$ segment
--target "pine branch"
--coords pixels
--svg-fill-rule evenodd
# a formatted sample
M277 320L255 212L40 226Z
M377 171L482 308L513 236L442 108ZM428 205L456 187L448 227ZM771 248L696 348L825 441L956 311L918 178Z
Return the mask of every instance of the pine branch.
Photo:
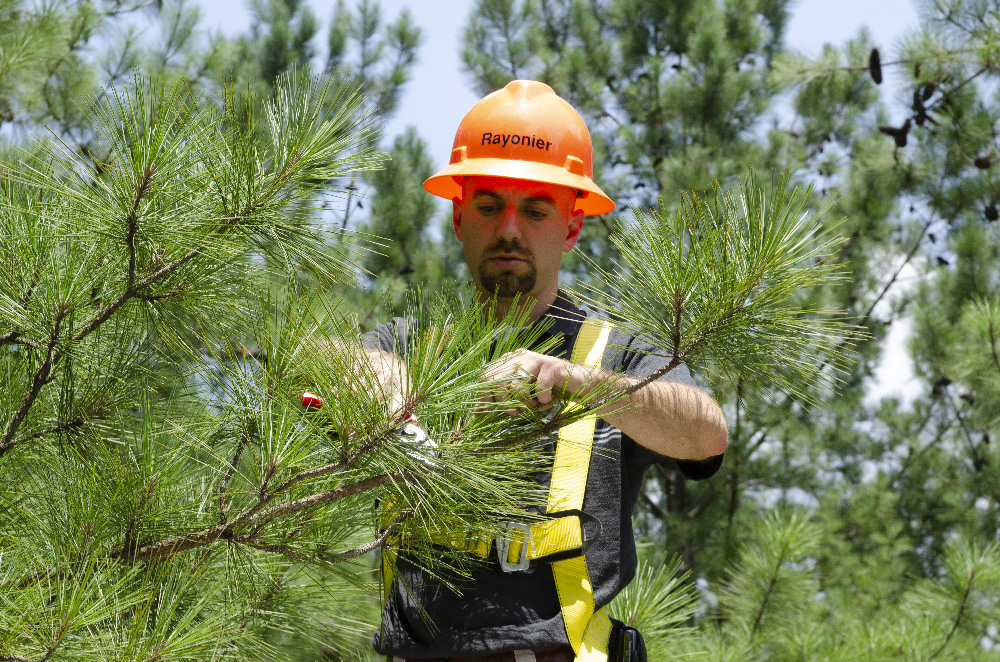
M194 533L175 537L145 545L137 549L134 554L129 554L127 550L119 549L112 552L112 556L131 564L148 561L172 555L180 552L207 546L219 540L232 538L234 530L246 526L264 524L284 516L314 509L320 506L371 490L404 477L402 473L380 475L350 485L305 497L263 511L256 506L227 523Z
M14 329L4 334L0 335L0 345L14 343L21 344L36 349L42 346L40 343L22 338L18 340L23 333ZM35 263L32 279L26 292L19 302L22 307L26 307L30 301L39 282L41 275L41 261Z
M57 364L63 356L62 352L55 349L59 336L59 329L67 311L60 310L57 314L53 333L49 343L46 358L33 377L31 386L28 394L9 425L0 444L0 458L18 443L31 437L15 442L14 436L37 397L42 386L48 382L53 366ZM139 291L174 271L199 255L203 249L198 247L130 286L121 296L104 309L83 328L72 336L72 342L78 342L105 323L122 305L139 294Z
M33 377L28 393L9 424L0 445L0 458L15 445L14 436L36 399L42 387L48 382L52 367L59 357L59 353L54 350L59 339L61 325L67 311L60 307L56 314L54 327L49 341L45 358Z
M70 627L72 620L63 618L54 641L46 647L46 654L41 658L40 662L47 662L52 656L58 648Z
M128 252L128 265L126 281L127 283L126 291L130 290L134 287L136 274L137 260L137 249L135 240L138 228L137 217L137 213L141 198L142 193L146 187L148 180L145 177L136 190L134 202L127 219L126 245Z
M874 310L885 297L891 288L897 281L903 270L916 254L922 243L924 237L930 228L932 221L925 221L917 238L907 253L903 261L897 268L875 298L870 303L858 322L858 327L866 327ZM845 348L852 338L846 337L835 347L838 352ZM820 369L826 368L830 360L826 357L820 365Z
M674 356L671 361L650 375L624 389L619 392L611 394L603 398L595 404L587 407L587 411L599 411L608 405L612 403L628 397L673 370L683 362L683 358L675 351Z
M82 339L94 331L110 318L113 313L124 304L138 295L140 290L152 284L161 278L173 272L196 257L203 251L203 247L196 247L184 255L132 285L105 309L102 309L96 317L82 329L73 336L72 340L76 342Z
M82 417L79 417L69 422L50 427L33 433L23 438L14 441L10 447L16 446L22 443L43 437L48 435L60 433L78 429L86 423L86 419Z
M390 436L391 432L387 432L362 445L356 452L347 459L300 472L285 481L268 493L266 498L262 495L262 501L257 505L264 505L279 494L286 491L300 482L339 471L352 465L363 456L379 447Z
M154 475L147 481L140 500L130 518L124 537L124 549L126 553L135 546L134 541L134 533L136 524L143 509L146 503L152 494L156 485L156 479Z
M178 286L168 291L159 294L151 295L142 294L140 293L135 295L136 298L147 302L154 302L166 299L180 297L187 293L190 287L182 286Z
M718 485L718 482L713 482L710 486L705 495L698 504L684 513L685 519L692 520L713 502L714 502L721 492Z
M247 435L245 432L239 438L236 450L224 477L220 484L219 491L220 513L219 525L224 525L227 523L228 509L228 505L226 497L226 491L231 480L239 464L242 453L247 442Z
M995 326L992 320L988 320L988 334L992 360L995 367L1000 371L1000 355L998 355L997 340L997 335Z
M658 520L665 520L668 514L655 503L644 489L641 493L641 497L644 504L653 514Z
M0 662L38 662L35 660L16 655L10 655L0 654Z
M887 485L887 489L891 490L895 489L896 485L902 478L913 463L913 461L919 458L931 448L935 446L943 438L944 430L941 430L932 440L915 452L911 451L904 459L899 469L893 476ZM913 435L914 438L918 438L931 419L937 402L932 399L926 413L919 427Z
M780 552L776 560L773 572L771 573L767 587L762 598L754 620L754 624L752 630L754 638L760 633L764 615L766 612L771 598L777 586L781 566L788 554L790 541L787 537L783 540Z
M37 349L42 346L34 341L24 338L20 338L22 332L18 331L11 331L0 336L0 345L7 344L17 344L24 345L33 349Z
M975 582L977 574L977 567L972 567L970 572L954 619L951 628L945 638L944 642L935 650L931 654L927 659L932 660L935 658L946 648L962 622Z
M307 563L321 562L329 564L334 564L353 559L383 547L405 518L404 516L400 516L375 539L348 551L335 554L320 554L312 555L303 553L285 545L276 545L259 542L251 537L232 537L232 542L241 543L260 550L283 555Z
M731 193L716 189L714 205L694 193L681 199L681 209L669 217L661 203L660 211L635 210L633 222L624 222L612 241L623 257L611 271L583 254L601 284L580 283L582 289L599 296L574 291L579 298L635 334L646 338L673 364L706 365L728 379L760 384L766 379L776 388L817 406L824 385L832 389L851 360L844 349L863 332L842 321L843 313L815 305L799 306L795 294L843 279L841 267L830 260L841 240L831 234L829 227L816 221L823 212L810 213L804 205L809 193L793 188L785 177L769 188L758 185L752 175L745 180L740 191ZM833 364L833 372L823 370L827 362Z

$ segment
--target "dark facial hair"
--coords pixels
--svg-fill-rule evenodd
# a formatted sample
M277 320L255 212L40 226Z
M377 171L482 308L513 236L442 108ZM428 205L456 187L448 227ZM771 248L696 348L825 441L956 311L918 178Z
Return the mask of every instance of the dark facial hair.
M500 239L487 250L479 264L478 269L481 285L486 292L494 293L501 298L511 298L518 294L528 294L535 288L537 273L532 254L516 240L511 241ZM488 260L494 257L513 254L519 258L525 260L527 271L516 275L513 271L499 270Z

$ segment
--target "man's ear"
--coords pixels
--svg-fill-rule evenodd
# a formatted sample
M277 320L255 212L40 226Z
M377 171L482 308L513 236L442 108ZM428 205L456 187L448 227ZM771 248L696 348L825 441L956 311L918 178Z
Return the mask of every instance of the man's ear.
M584 220L584 214L582 210L575 210L569 219L566 242L565 240L563 251L568 252L572 250L576 244L579 238Z
M452 199L453 207L453 226L456 237L460 242L462 241L461 228L461 203L460 198L456 197Z

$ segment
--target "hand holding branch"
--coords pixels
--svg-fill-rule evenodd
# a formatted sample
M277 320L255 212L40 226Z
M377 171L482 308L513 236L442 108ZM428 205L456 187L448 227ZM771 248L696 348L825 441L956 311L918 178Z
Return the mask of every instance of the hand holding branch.
M585 396L600 379L601 370L593 370L563 359L541 354L525 349L519 349L503 355L494 363L490 365L484 375L484 381L488 381L493 388L485 395L484 402L489 403L510 399L521 400L526 407L544 411L552 407L564 393ZM519 408L506 410L510 415L518 415Z

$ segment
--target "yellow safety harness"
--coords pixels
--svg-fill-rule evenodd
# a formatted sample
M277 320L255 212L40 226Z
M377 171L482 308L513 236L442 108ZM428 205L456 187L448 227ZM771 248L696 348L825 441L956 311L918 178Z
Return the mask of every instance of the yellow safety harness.
M576 662L607 662L609 641L612 625L604 610L595 610L593 588L586 563L585 554L591 543L585 536L584 523L593 523L600 529L600 521L582 511L596 426L596 415L591 415L559 430L545 514L552 518L541 522L526 523L508 522L506 536L499 536L495 542L501 566L506 572L527 569L530 560L578 552L571 558L561 558L550 561L567 636L576 656ZM576 338L570 361L591 368L599 368L611 332L608 326L584 321ZM464 548L483 559L489 555L492 541L459 542L453 539L445 543ZM385 595L389 596L393 578L391 570L395 553L384 549L382 566Z
M606 662L608 645L612 624L603 609L596 611L593 590L584 554L573 558L554 561L551 565L567 635L578 662ZM564 428L559 432L546 510L548 514L574 510L582 512L596 424L596 413ZM610 332L609 327L585 322L579 331L570 361L592 368L599 368ZM576 516L576 527L560 523L575 519L571 516L543 523L542 540L552 539L555 547L559 538L583 545L583 522ZM532 541L536 535L532 530Z

